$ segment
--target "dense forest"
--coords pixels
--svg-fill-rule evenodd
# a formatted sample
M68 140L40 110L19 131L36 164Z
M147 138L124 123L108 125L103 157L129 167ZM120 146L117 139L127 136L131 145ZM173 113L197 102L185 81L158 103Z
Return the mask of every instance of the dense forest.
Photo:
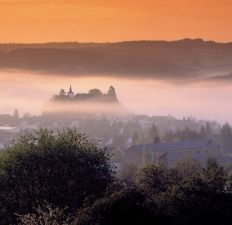
M232 172L231 167L223 167L213 158L208 158L204 166L190 158L182 160L171 166L160 164L146 164L137 170L130 168L133 173L118 172L110 161L110 156L103 150L99 148L85 136L72 129L65 130L58 132L53 132L45 129L23 135L5 148L0 154L0 220L3 225L13 224L30 225L65 225L69 224L78 225L104 225L129 224L133 225L160 224L174 225L219 224L230 224L232 217Z

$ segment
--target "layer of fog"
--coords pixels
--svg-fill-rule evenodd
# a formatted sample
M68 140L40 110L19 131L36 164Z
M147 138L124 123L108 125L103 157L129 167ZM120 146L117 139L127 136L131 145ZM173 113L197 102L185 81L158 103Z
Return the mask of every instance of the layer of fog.
M107 93L108 86L113 85L116 89L119 100L131 111L138 114L159 115L167 116L172 115L178 118L185 116L192 116L198 119L203 119L216 120L220 122L228 121L232 123L232 106L231 102L232 96L232 85L219 82L204 82L188 84L185 83L175 84L154 80L142 79L119 79L110 77L106 78L93 76L79 78L64 76L56 76L32 74L23 72L0 72L0 114L11 113L17 108L21 115L27 112L34 114L40 114L44 105L53 95L58 93L61 88L68 90L70 83L74 92L84 93L93 88L98 88Z
M86 101L64 102L57 102L51 101L49 102L43 106L43 110L42 110L44 115L50 114L54 115L54 113L57 115L64 115L71 116L79 114L88 114L92 115L94 114L98 116L104 115L108 116L125 116L129 114L130 112L122 104L115 102L116 103L110 102L106 103L102 102L96 102L90 101L92 102Z

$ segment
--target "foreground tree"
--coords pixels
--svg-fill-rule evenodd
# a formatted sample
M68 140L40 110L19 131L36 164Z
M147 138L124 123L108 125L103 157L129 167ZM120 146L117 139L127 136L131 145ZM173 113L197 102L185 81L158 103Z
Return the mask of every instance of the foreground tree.
M139 186L144 193L151 198L155 198L159 195L168 191L172 184L172 177L174 180L175 175L171 173L173 172L167 168L163 165L159 165L151 164L153 165L148 165L141 169L138 174L137 179L138 186Z
M10 224L14 222L14 213L25 214L33 211L33 208L45 201L57 207L63 208L67 207L70 211L79 209L87 198L95 198L100 196L107 188L111 183L113 179L111 166L104 151L99 149L84 136L78 133L74 130L66 130L62 132L55 133L47 130L40 130L32 133L24 135L18 140L14 142L0 154L0 208L1 206L0 216L1 224Z
M117 225L121 224L134 225L151 225L155 224L159 225L165 225L167 221L163 216L158 214L151 210L145 196L135 188L127 187L109 194L102 198L97 200L94 204L78 212L73 224L77 225Z
M228 177L223 167L220 166L215 159L209 158L204 168L197 163L187 158L184 162L180 162L173 168L168 168L161 165L156 166L152 165L145 167L139 172L138 181L138 185L146 196L153 201L153 204L157 206L166 218L170 219L172 225L180 225L184 224L193 225L197 224L201 225L210 224L230 224L226 222L232 220L232 195L228 187L226 190Z
M202 169L202 179L205 184L206 184L207 190L209 192L221 193L224 192L227 180L228 180L228 175L225 170L224 167L220 166L216 159L214 158L209 158L206 163L206 167Z
M27 214L23 215L19 215L19 224L22 225L65 225L72 224L73 220L74 219L70 216L66 214L65 210L57 208L52 207L54 206L46 205L46 204L42 206L37 206L39 207L34 210L34 213Z

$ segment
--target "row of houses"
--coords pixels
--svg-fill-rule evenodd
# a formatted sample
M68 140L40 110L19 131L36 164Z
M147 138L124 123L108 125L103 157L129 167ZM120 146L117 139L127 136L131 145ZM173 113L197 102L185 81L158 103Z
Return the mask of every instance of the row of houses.
M205 140L185 141L170 143L145 144L141 144L132 146L125 151L124 160L128 163L134 163L138 165L143 164L143 154L146 152L150 157L150 161L154 163L167 162L170 164L172 164L181 159L190 157L199 161L200 162L205 162L209 156L220 158L221 154L220 145L213 140L209 139L210 140Z

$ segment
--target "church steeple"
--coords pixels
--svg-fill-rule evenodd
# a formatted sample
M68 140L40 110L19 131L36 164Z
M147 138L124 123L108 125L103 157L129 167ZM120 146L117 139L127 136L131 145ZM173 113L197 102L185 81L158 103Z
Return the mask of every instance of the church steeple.
M73 97L74 96L74 92L72 90L71 84L70 87L68 94L69 97Z

